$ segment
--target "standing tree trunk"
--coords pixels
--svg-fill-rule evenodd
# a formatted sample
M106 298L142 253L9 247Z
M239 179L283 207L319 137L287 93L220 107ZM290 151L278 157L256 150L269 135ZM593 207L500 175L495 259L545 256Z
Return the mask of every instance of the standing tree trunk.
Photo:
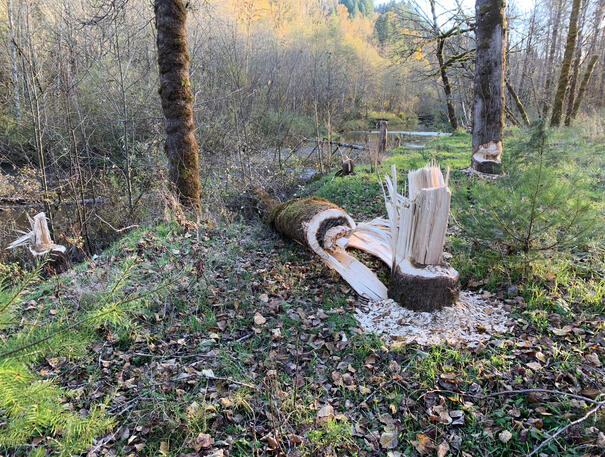
M580 105L584 96L590 78L598 59L598 55L595 54L591 56L582 80L578 93L577 97L575 99L571 116L571 120L575 119L579 110Z
M548 43L549 48L548 57L546 64L546 80L544 90L542 113L542 118L546 118L548 113L552 90L551 88L553 75L552 70L558 42L560 22L563 8L563 4L562 0L558 0L556 13L552 27L552 33L550 41Z
M15 31L13 21L13 7L12 0L8 0L7 10L9 27L10 50L11 70L11 74L13 81L15 113L18 121L21 117L20 96L17 64Z
M504 6L505 0L476 0L476 64L474 88L472 151L471 167L477 171L490 174L500 174L501 170L502 138L502 133L504 122L504 82L506 27Z
M550 124L551 126L558 127L560 124L562 113L563 104L569 80L569 75L571 64L575 49L578 29L578 18L581 0L573 0L566 46L560 74L558 84L553 103L553 109Z
M585 26L586 18L587 0L581 1L581 17L579 21L579 25L576 45L575 56L572 66L571 75L567 92L567 106L564 124L569 127L571 123L573 109L576 93L576 87L578 83L580 68L582 64L583 47L583 34Z
M158 60L160 77L160 95L165 121L166 134L165 151L170 164L170 175L182 204L200 210L200 187L198 161L198 146L194 133L193 110L193 95L190 88L189 71L189 56L187 46L186 23L186 9L182 0L155 0L154 6L157 37Z
M446 70L444 50L445 44L445 39L439 29L435 7L435 0L430 0L430 4L433 20L433 31L437 38L437 44L436 53L443 87L445 95L449 121L451 126L452 132L456 131L458 127L458 124L452 97L451 85Z

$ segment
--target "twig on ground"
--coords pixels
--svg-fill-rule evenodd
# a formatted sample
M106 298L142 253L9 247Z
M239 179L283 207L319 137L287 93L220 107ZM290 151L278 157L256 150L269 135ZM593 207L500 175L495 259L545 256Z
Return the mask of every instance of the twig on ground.
M444 393L455 394L474 398L483 399L495 397L503 395L518 394L537 392L542 393L546 393L556 395L561 395L573 398L593 404L602 404L603 402L579 395L567 392L538 388L534 388L532 389L525 389L504 391L487 394L474 394L449 390L431 390L424 393L423 396L430 393Z
M550 436L538 446L530 453L525 456L527 457L532 457L541 449L568 429L575 425L580 424L598 411L602 407L605 405L605 400L600 402L596 402L596 406L585 414L584 416L576 420L569 423Z

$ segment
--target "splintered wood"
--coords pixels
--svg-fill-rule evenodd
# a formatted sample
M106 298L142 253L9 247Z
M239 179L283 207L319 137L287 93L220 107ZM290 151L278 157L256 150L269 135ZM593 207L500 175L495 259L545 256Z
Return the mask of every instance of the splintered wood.
M44 211L35 215L33 219L28 215L31 227L30 231L24 234L8 246L8 249L13 249L20 246L27 246L34 257L39 257L51 252L57 252L62 254L66 252L66 248L64 246L56 244L52 241L46 217Z
M422 168L408 173L409 193L407 197L399 193L396 168L392 167L391 176L385 177L388 194L383 189L388 220L379 218L367 223L357 225L345 211L326 200L314 197L278 203L261 190L254 190L257 202L268 223L281 233L308 247L319 256L326 265L337 272L361 295L371 300L384 300L388 297L413 310L431 311L452 305L458 297L458 272L443 262L443 250L450 207L451 193L448 187L449 172L444 177L439 167L433 163ZM391 275L388 288L378 278L375 273L346 251L347 247L362 250L380 259L390 267Z
M407 198L398 193L396 169L393 165L391 177L385 177L389 196L385 195L385 202L390 223L391 239L391 250L394 254L392 269L404 265L407 261L419 265L439 265L442 261L442 254L446 233L450 207L451 193L448 187L449 171L444 180L440 168L434 165L427 166L408 173L408 186L409 192Z

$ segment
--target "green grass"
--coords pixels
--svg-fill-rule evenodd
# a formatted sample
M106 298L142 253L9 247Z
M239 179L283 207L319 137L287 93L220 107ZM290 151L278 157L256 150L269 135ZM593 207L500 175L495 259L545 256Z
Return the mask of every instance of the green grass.
M124 287L125 293L147 292L164 276L190 271L182 280L148 300L125 329L109 325L91 331L88 349L72 356L50 376L63 388L75 388L79 397L65 400L66 408L88 409L92 398L107 405L119 438L104 445L117 455L174 456L192 454L198 434L208 433L215 442L200 454L227 449L230 456L269 455L294 448L302 455L385 456L378 439L392 425L398 432L396 452L415 456L418 434L427 436L435 446L447 440L453 455L525 456L552 432L586 413L588 406L557 395L522 394L480 398L481 394L538 387L594 395L603 389L602 368L594 361L605 362L602 343L605 284L602 239L535 258L531 262L484 246L469 238L453 217L447 248L466 288L490 290L510 307L514 330L475 347L389 345L378 336L359 332L353 315L359 300L342 280L301 247L278 236L260 222L237 223L185 232L173 222L139 229L123 237L91 263L84 263L62 278L61 288L56 281L45 281L28 290L26 299L43 304L43 310L58 309L67 316L93 308L104 287L129 257L136 265ZM431 141L425 149L397 148L386 157L378 174L361 165L356 175L340 178L326 175L308 189L310 193L330 199L361 221L385 215L380 180L394 163L405 183L405 171L433 160L450 168L453 193L476 190L481 183L459 171L470 163L470 135L459 133ZM581 128L558 131L550 140L554 152L571 149L573 159L561 164L565 173L581 173L592 199L602 198L605 182L602 176L603 152L599 137ZM598 455L594 426L602 426L603 418L588 421L543 451L551 455ZM520 159L528 132L515 129L504 139L505 161ZM462 414L463 422L455 426L437 421L427 412L439 404ZM334 407L336 417L322 424L317 420L317 410L327 403ZM0 449L7 455L25 455L26 446ZM497 436L506 429L514 436L505 444ZM34 320L37 309L24 312L24 320ZM256 312L267 320L262 326L253 323ZM38 368L42 379L48 366L43 360ZM47 446L46 441L35 441L34 449Z

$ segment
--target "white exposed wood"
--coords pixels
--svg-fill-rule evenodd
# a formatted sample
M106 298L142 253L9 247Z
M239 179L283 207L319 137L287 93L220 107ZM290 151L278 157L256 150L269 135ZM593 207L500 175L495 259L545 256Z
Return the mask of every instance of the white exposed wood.
M21 246L28 246L30 251L34 257L40 257L52 251L63 253L67 251L64 246L56 244L52 241L45 214L46 213L42 212L35 215L33 219L28 215L31 227L31 231L24 234L8 246L8 249L12 249Z
M316 214L309 222L306 228L306 233L308 246L317 254L328 267L338 272L341 277L350 284L357 293L371 300L383 300L387 298L387 288L378 278L375 273L346 251L337 241L344 238L351 231L350 226L355 230L356 225L352 218L342 210L333 208ZM324 248L317 239L317 234L323 221L343 217L349 222L349 227L339 226L329 229L324 236L323 243Z
M451 193L448 187L449 171L444 178L440 168L434 165L428 165L420 169L408 172L408 198L398 192L396 169L393 165L391 177L385 176L388 196L385 192L385 203L389 220L390 230L390 242L391 250L394 255L392 268L407 261L421 265L439 265L442 261L442 252L445 240L450 207Z

